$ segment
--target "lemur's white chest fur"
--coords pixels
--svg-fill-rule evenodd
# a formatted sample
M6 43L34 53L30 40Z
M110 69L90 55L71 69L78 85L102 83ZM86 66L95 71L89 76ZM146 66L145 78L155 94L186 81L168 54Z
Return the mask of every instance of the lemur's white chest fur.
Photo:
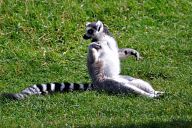
M106 77L117 77L119 75L120 71L120 61L118 53L118 49L117 44L114 38L104 34L99 40L99 41L96 42L101 45L101 49L97 52L99 52L99 59L103 61L104 65L104 72Z

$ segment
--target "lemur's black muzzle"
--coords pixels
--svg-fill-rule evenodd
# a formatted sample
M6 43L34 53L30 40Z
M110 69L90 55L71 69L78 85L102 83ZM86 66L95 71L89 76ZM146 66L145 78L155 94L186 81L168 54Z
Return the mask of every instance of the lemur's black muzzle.
M83 37L83 39L87 40L91 38L92 37L90 37L85 34Z

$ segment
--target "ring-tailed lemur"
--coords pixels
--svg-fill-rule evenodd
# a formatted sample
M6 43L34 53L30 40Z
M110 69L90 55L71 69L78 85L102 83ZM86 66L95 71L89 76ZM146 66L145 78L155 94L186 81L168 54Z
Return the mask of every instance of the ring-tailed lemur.
M29 96L32 95L42 95L50 93L59 92L64 92L76 90L84 90L82 91L90 90L92 89L92 85L94 84L88 83L83 84L71 83L49 83L45 84L36 84L28 87L21 91L22 92L16 93L8 93L2 94L2 96L10 99L19 100L24 99ZM129 57L131 55L135 56L137 60L141 57L140 56L138 52L136 50L128 48L123 48L125 49L119 49L118 51L119 57L120 59ZM88 33L91 31L87 31ZM111 55L110 57L112 57Z
M115 40L109 33L107 29L100 20L99 22L87 23L86 28L87 33L84 35L84 39L92 39L92 42L89 47L88 59L88 70L92 80L93 84L93 88L99 90L103 90L116 93L134 93L153 98L161 96L164 92L156 91L154 90L150 84L140 79L132 78L133 77L119 75L120 73L120 63L117 44Z

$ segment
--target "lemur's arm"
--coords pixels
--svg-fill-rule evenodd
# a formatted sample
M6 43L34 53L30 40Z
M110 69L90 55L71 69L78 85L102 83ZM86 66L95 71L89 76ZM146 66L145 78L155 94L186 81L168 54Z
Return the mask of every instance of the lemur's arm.
M99 55L97 51L97 50L101 49L101 45L97 43L94 42L90 44L88 48L89 52L88 50L88 63L91 63L92 64L98 61L99 57Z
M129 56L133 56L137 59L135 60L139 60L143 58L141 57L139 52L133 49L129 48L122 48L118 50L119 56L119 57L121 60L129 57Z
M104 77L103 68L103 62L99 59L99 55L100 55L99 49L101 49L101 45L97 43L94 42L90 44L88 48L87 66L88 68L89 74L91 78L93 83L95 83L97 81L103 81Z

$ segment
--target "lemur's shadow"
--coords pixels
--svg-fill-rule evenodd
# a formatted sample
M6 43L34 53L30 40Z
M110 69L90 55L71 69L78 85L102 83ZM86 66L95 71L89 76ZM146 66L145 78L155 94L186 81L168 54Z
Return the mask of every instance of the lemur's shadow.
M89 127L107 128L115 127L116 128L192 128L192 121L178 120L171 120L173 121L165 122L154 122L142 123L134 124L130 123L129 125L129 123L121 125L113 123L109 125L100 125L90 126L88 125L80 126L80 128Z

